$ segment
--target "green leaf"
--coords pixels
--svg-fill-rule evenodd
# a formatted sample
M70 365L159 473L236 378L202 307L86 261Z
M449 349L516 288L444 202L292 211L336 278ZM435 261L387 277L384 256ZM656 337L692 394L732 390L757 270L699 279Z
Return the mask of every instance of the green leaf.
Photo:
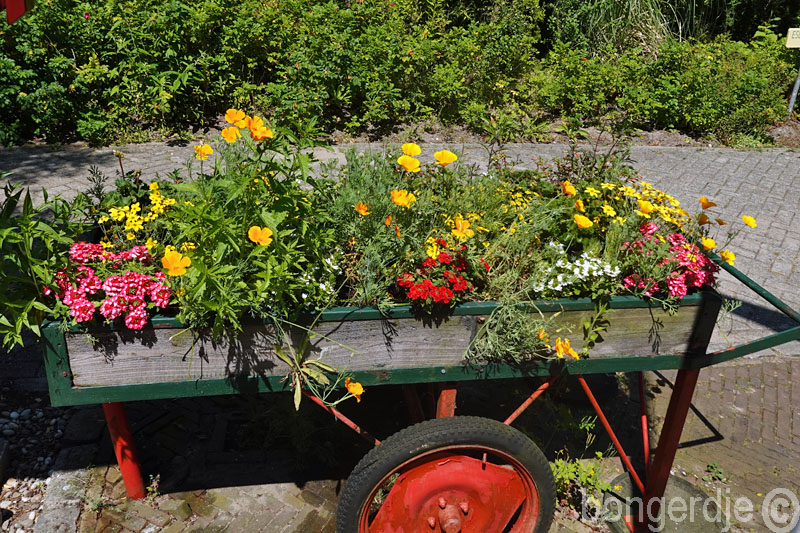
M325 385L329 385L330 381L326 375L318 369L306 366L301 369L303 373L307 375L314 380L319 383Z
M306 361L306 365L312 365L317 367L324 371L334 373L338 371L330 365L319 360L314 359Z
M294 393L294 404L296 411L299 411L299 408L302 397L301 385L298 382L295 386Z

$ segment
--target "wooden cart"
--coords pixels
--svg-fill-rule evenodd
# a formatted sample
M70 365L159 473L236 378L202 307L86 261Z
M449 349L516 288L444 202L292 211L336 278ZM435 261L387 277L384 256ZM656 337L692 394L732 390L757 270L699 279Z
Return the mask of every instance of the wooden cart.
M713 291L685 296L678 314L670 315L653 303L633 297L615 297L610 301L609 328L586 360L539 360L526 365L475 366L465 362L464 355L479 326L497 305L492 302L463 304L442 320L419 319L404 305L387 315L370 308L337 308L326 311L315 326L310 355L345 370L364 385L435 383L438 394L435 418L415 424L380 442L336 409L306 395L376 445L355 467L341 495L337 515L338 532L397 531L544 532L550 527L555 499L552 474L547 460L534 443L510 424L560 376L575 375L612 441L646 506L653 500L653 516L665 489L700 369L800 338L800 315L736 269L720 261L721 266L798 324L790 329L718 352L706 353L721 302ZM82 333L61 331L54 322L44 328L44 350L52 405L102 404L126 489L132 499L146 495L123 402L170 398L262 392L285 391L288 368L273 352L269 324L248 327L234 342L222 343L187 334L175 320L158 316L142 333L101 329L92 332L97 341L90 345ZM592 373L639 372L641 423L646 472L637 472L619 441L583 376ZM503 421L467 416L454 416L457 385L461 381L518 378L537 378L531 395ZM655 454L650 452L642 371L673 369L679 370ZM587 299L534 302L531 308L550 316L561 326L576 332L595 306ZM411 387L404 387L404 395L414 420L423 418L421 406ZM646 525L629 521L632 531Z

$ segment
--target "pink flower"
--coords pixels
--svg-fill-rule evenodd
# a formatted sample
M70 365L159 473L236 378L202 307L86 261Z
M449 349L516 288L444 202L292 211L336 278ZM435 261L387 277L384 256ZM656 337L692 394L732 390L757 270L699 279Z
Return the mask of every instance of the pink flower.
M657 225L651 221L647 221L641 225L639 229L642 234L647 237L651 237L658 229Z

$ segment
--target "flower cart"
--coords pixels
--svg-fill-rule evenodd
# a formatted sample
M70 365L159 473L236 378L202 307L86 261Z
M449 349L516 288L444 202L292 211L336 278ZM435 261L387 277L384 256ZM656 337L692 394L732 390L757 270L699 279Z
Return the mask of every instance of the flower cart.
M684 298L679 314L671 315L639 298L619 297L611 300L610 327L590 359L533 362L523 367L496 365L477 367L463 364L463 357L479 322L493 311L492 302L463 304L438 326L416 318L407 307L399 307L388 317L370 308L336 308L325 312L315 329L319 335L310 350L329 364L348 367L355 379L366 385L439 383L436 418L405 429L380 443L334 408L322 406L377 445L352 472L340 500L338 526L340 531L398 531L412 523L411 530L474 531L501 531L511 523L514 531L548 531L555 498L551 471L543 455L533 443L509 425L561 375L576 375L639 490L649 499L663 495L700 368L800 339L800 315L724 261L721 266L799 324L791 329L719 352L705 353L720 305L714 292L703 292ZM237 347L200 340L189 376L186 369L193 343L177 334L180 326L174 319L156 318L139 334L109 329L93 331L98 340L93 347L79 333L60 332L55 322L44 327L45 357L52 405L103 404L129 497L144 497L144 488L122 403L128 401L288 390L283 379L290 369L271 350L269 326L253 327L240 335ZM643 476L635 471L582 375L615 372L639 372L664 369L679 369L657 451L651 458L642 389L642 432L648 466ZM466 380L505 379L513 376L545 379L524 403L502 422L454 414L457 383ZM546 313L560 312L559 321L580 323L593 306L589 300L536 301L537 308ZM390 477L394 487L377 512L369 506ZM354 358L340 346L351 345L365 356Z
M423 165L417 144L405 143L401 157L349 153L345 167L320 169L321 178L312 176L302 140L231 108L219 157L209 144L194 147L201 171L188 181L177 171L162 181L119 180L113 194L95 187L96 203L84 196L71 206L56 205L56 225L32 220L30 201L25 202L23 231L39 233L15 243L34 294L44 293L2 324L7 344L43 310L54 317L41 328L52 404L57 405L102 403L128 495L140 499L145 491L123 405L128 401L292 390L296 407L305 396L376 445L353 470L340 497L336 526L341 533L376 531L548 531L555 499L553 475L543 453L511 423L561 376L576 376L652 516L663 494L700 368L800 338L800 316L733 267L734 254L716 242L725 220L708 217L715 203L701 197L702 214L694 218L672 197L643 182L614 155L577 154L538 170L517 172L501 166L487 175L453 163L459 158L447 149L434 153L435 161ZM722 267L798 323L795 328L709 355L707 348L722 302L712 285ZM639 372L645 472L636 472L583 376L617 372ZM414 424L381 442L335 407L346 398L360 400L365 388L400 384ZM529 377L535 389L504 421L455 414L458 382ZM650 453L642 371L677 368L678 375L656 453ZM426 421L412 384L433 384L438 392L434 418ZM103 235L91 243L75 238L87 229L74 221L77 210ZM743 225L755 227L755 219L745 216ZM48 246L27 246L38 238ZM50 254L65 245L69 253Z

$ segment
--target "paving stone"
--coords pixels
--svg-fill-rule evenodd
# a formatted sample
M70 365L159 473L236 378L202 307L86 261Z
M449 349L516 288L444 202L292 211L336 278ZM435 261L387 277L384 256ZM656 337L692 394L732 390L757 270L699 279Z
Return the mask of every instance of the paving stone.
M168 499L159 503L159 509L164 512L169 514L183 521L187 519L192 513L192 511L189 505L186 501L175 499Z
M177 521L170 524L163 529L161 533L179 533L185 530L186 526L182 521ZM239 531L246 531L244 530L237 530ZM236 530L231 530L232 532Z
M125 510L130 513L134 513L140 517L153 524L162 527L168 524L172 518L168 513L153 507L154 504L147 502L129 500Z

